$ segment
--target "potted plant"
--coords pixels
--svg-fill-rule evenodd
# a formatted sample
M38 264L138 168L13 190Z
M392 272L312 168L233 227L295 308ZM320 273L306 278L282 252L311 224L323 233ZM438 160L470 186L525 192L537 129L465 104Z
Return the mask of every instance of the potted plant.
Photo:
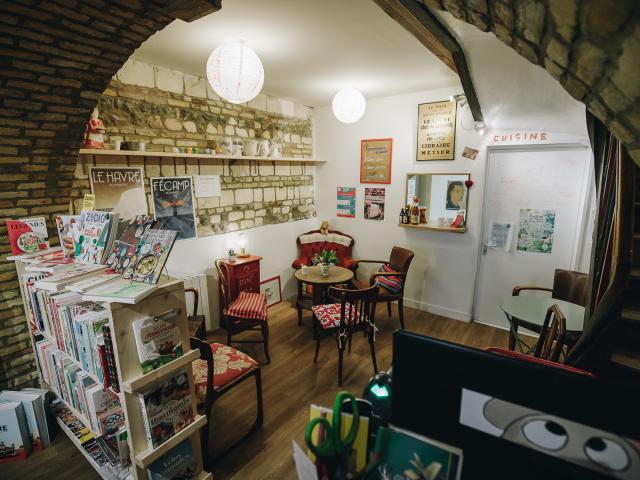
M321 273L324 277L329 274L329 269L331 265L335 265L340 261L335 250L329 250L323 249L320 253L316 253L313 258L313 264L320 265L321 269Z
M236 260L236 253L234 249L232 248L228 250L228 260L230 263L234 263Z

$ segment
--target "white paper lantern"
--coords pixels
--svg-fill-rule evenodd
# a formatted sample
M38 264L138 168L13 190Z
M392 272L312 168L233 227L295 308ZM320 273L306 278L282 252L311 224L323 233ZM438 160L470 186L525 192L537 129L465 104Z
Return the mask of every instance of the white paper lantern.
M349 124L358 121L364 114L366 107L366 101L361 92L354 88L346 88L339 91L334 97L332 103L332 109L335 116L341 122Z
M262 63L256 53L244 44L242 39L233 39L226 42L216 48L208 58L206 70L208 81L215 92L224 99L235 104L245 103L256 97L261 91L264 81L264 71Z

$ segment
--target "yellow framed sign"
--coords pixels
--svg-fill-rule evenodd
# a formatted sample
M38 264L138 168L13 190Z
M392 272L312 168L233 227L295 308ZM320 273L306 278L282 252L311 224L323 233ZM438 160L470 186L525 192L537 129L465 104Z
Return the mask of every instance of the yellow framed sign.
M455 135L456 119L456 101L446 101L420 104L418 107L418 121L417 144L416 161L449 160L454 160Z

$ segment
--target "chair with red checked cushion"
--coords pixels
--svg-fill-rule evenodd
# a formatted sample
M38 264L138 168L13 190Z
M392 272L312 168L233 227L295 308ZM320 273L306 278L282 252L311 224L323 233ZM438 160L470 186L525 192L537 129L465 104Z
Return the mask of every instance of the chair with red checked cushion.
M389 261L371 260L355 260L354 276L357 272L358 266L363 263L378 263L383 265L379 271L371 275L368 281L353 279L352 282L355 288L361 289L376 285L378 289L377 302L387 302L388 315L391 316L391 304L394 300L398 302L398 310L401 327L404 330L403 302L405 282L409 267L414 257L414 252L405 248L394 246L391 252Z
M227 271L222 260L216 260L215 265L218 273L220 285L220 303L221 309L226 321L227 337L227 345L234 343L263 343L266 360L266 363L270 363L268 344L269 331L267 317L267 302L265 294L241 291L236 299L230 303L229 286ZM259 330L262 334L262 340L233 340L231 336L248 330Z
M364 331L369 342L374 374L377 370L377 365L375 353L375 309L378 286L373 286L360 290L349 290L339 287L329 287L328 293L329 297L339 299L339 303L312 306L314 329L314 337L316 341L316 348L313 363L317 362L321 339L326 336L334 336L338 347L339 360L338 365L338 384L342 386L343 368L343 354L348 342L350 353L353 333L359 331Z
M257 409L256 419L251 429L243 436L216 457L223 455L236 446L245 438L260 428L263 422L263 410L261 372L259 364L251 357L229 346L217 343L210 344L195 337L190 337L191 347L200 351L200 359L192 363L194 383L197 397L199 401L198 410L208 418L208 425L211 425L212 408L215 401L235 386L247 379L254 378L256 383ZM209 454L209 429L204 427L201 431L201 441L206 467L213 458Z

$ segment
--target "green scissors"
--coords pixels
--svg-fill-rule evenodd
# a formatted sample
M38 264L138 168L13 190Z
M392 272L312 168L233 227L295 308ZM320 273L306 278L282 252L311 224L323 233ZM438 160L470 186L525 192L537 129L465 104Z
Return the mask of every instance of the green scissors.
M325 462L331 479L338 478L344 478L349 471L349 459L352 446L356 438L359 426L359 413L356 398L350 392L342 391L337 394L334 404L331 423L324 417L313 418L308 424L305 433L305 441L310 451ZM345 402L351 402L353 418L349 430L343 439L341 435L342 427L342 410ZM317 446L313 440L313 433L316 426L322 426L326 433L324 440L319 439Z

